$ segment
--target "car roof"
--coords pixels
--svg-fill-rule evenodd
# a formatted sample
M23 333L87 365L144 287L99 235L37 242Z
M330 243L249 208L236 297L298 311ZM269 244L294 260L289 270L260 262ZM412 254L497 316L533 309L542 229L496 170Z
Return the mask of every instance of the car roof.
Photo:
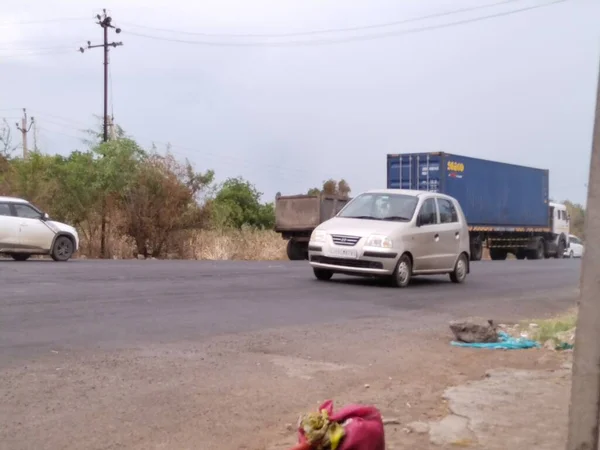
M21 198L2 196L0 196L0 202L4 202L21 203L30 203L26 200Z
M431 195L435 195L444 198L449 199L453 197L437 192L417 190L401 189L372 189L374 190L369 190L362 192L365 193L390 194L398 194L417 197L424 195L430 194Z

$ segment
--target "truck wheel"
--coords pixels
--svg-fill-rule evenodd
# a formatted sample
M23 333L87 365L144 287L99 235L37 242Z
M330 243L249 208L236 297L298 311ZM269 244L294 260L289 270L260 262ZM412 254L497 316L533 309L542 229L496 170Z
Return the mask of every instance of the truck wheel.
M480 261L482 258L483 250L483 246L481 240L478 238L476 238L471 241L470 245L471 261Z
M559 243L555 257L556 259L560 259L564 258L565 247L566 247L564 242L561 240Z
M298 242L293 239L290 239L287 244L287 255L289 259L293 261L306 259L306 258L303 246Z
M394 273L392 277L392 284L396 287L403 288L408 286L411 280L412 274L412 263L411 259L407 254L403 254L400 258L396 266Z
M327 269L313 268L313 271L316 278L321 281L327 281L331 279L333 275L333 272Z
M516 255L517 260L525 260L527 255L527 253L525 250L521 249L517 250L515 257Z
M454 271L450 273L450 278L453 283L462 283L465 279L467 275L468 269L468 262L466 256L463 254L461 254L458 259L455 266Z
M545 248L544 241L540 239L537 244L535 249L530 251L529 256L532 259L544 259L545 257Z
M493 260L506 260L508 254L507 250L499 248L491 248L490 251L490 258Z

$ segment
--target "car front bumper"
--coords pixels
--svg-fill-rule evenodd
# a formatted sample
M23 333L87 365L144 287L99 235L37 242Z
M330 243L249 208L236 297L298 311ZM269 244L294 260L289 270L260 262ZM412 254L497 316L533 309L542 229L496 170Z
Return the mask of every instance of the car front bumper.
M370 247L363 247L359 248L353 247L346 248L329 244L313 243L309 243L309 263L312 267L330 270L335 272L356 274L373 275L393 275L400 253L394 249L385 249ZM340 250L352 250L356 252L354 256L341 255Z

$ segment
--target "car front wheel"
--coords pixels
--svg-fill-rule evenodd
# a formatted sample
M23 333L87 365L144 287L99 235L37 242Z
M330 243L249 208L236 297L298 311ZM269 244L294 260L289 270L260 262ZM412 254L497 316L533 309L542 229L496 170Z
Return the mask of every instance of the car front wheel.
M333 272L329 270L317 268L313 268L313 271L316 278L321 281L327 281L331 279L333 275Z
M396 266L394 273L392 277L392 282L395 287L403 288L408 286L411 280L412 276L412 262L410 258L407 254L403 254L400 258Z
M74 245L72 240L66 236L59 236L56 240L52 249L51 256L54 261L58 261L62 262L67 261L71 258L74 252Z

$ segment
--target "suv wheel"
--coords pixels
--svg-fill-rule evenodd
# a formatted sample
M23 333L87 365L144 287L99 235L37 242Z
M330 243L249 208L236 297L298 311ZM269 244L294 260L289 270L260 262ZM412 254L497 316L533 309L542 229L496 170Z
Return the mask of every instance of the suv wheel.
M407 254L403 254L400 258L398 262L392 278L393 286L403 288L408 286L412 277L412 263L410 258Z
M22 253L14 253L10 256L16 261L25 261L29 259L31 255L30 254Z
M456 283L460 283L464 282L468 272L468 262L466 256L463 254L461 254L458 259L455 265L454 271L450 273L450 278L452 282Z
M74 246L72 240L66 236L59 236L55 241L51 254L52 259L55 261L59 261L63 262L69 260L73 254L74 250Z

